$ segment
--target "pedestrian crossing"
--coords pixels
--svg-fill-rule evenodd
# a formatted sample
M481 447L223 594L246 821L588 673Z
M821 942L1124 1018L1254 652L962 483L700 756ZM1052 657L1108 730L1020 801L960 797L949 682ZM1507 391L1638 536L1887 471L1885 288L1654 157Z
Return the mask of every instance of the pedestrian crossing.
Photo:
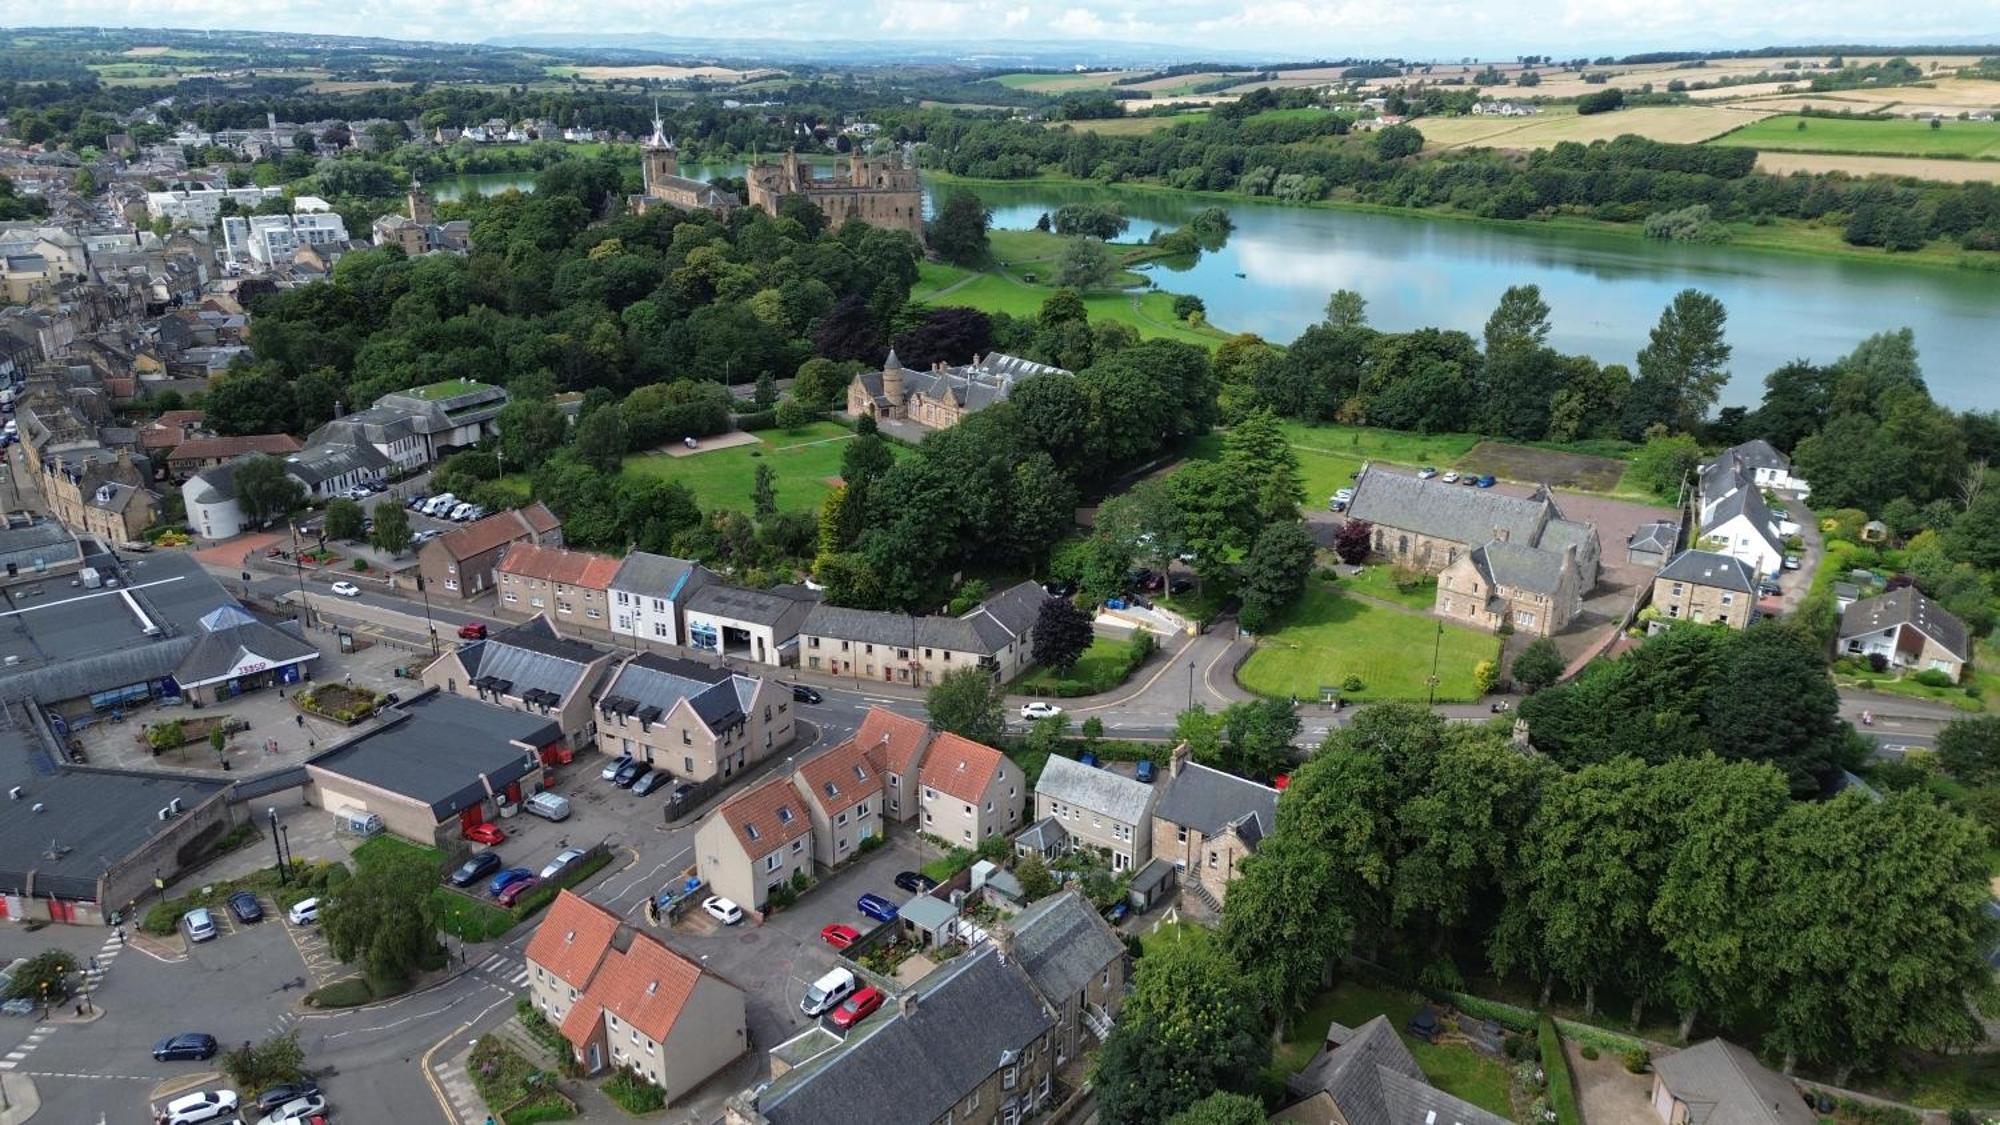
M298 1022L299 1018L297 1013L287 1010L265 1029L266 1038L282 1035L289 1030Z
M494 953L475 967L476 971L496 982L505 984L517 989L527 989L530 978L530 972L524 961L512 955L504 953Z
M0 1070L11 1071L17 1068L30 1057L33 1053L56 1029L53 1024L41 1024L34 1027L26 1039L0 1059Z

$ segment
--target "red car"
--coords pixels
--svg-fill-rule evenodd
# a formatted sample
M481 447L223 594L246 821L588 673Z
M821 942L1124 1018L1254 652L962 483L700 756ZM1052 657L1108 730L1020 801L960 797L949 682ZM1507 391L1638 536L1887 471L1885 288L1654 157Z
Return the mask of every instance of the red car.
M480 823L467 828L464 832L465 838L473 842L488 845L498 845L506 840L506 835L503 830L493 823Z
M477 622L469 622L460 626L457 634L460 639L473 640L481 640L486 638L488 634L488 628L485 624Z
M872 987L864 987L853 994L836 1009L830 1018L834 1026L843 1030L851 1028L879 1008L884 998L880 991Z
M823 928L820 935L823 941L837 949L847 949L861 936L855 928L842 924L829 924Z
M529 877L509 883L495 899L502 907L513 907L526 894L541 883L539 877Z

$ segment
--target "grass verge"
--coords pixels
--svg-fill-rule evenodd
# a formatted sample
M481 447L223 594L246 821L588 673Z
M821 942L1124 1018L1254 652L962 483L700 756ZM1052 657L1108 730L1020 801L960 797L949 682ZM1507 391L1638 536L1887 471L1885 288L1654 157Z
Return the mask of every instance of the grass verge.
M1066 698L1094 695L1109 691L1125 683L1154 650L1154 646L1099 636L1095 638L1073 667L1064 675L1051 668L1037 668L1010 686L1010 692L1032 695L1051 695Z

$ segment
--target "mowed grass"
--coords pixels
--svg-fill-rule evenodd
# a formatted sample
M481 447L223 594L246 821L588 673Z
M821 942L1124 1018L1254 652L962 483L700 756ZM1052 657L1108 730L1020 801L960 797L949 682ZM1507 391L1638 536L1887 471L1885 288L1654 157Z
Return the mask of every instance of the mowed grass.
M703 511L725 510L752 511L756 466L766 464L773 470L776 501L780 510L801 511L816 509L831 488L830 479L838 477L845 443L853 439L853 432L833 422L815 422L796 432L770 430L757 434L758 442L680 457L660 453L631 455L625 460L625 472L683 482L691 489ZM901 454L901 447L891 444L891 449Z
M1324 506L1338 489L1352 485L1353 476L1366 461L1380 461L1415 467L1430 466L1449 468L1482 439L1470 434L1422 434L1360 426L1287 422L1281 428L1298 457L1308 506ZM1194 459L1211 459L1221 455L1221 433L1211 433L1197 442L1191 455Z
M1428 576L1421 577L1407 590L1399 589L1394 580L1396 567L1377 563L1364 566L1357 575L1340 577L1338 584L1340 589L1426 612L1430 611L1435 603L1436 579Z
M1322 686L1341 688L1348 676L1359 677L1361 689L1341 692L1346 701L1423 700L1429 697L1430 654L1437 645L1437 701L1470 701L1477 697L1473 673L1478 662L1498 659L1498 638L1441 621L1429 614L1388 608L1346 595L1317 580L1310 585L1276 630L1259 638L1255 650L1237 672L1240 684L1264 697L1318 700Z
M1510 1074L1505 1066L1461 1044L1429 1044L1402 1033L1406 1024L1425 1004L1418 994L1350 980L1317 997L1307 1010L1288 1023L1286 1039L1275 1047L1267 1074L1280 1080L1304 1067L1322 1047L1328 1024L1336 1021L1353 1029L1382 1014L1387 1017L1433 1085L1506 1119L1513 1120Z
M2000 159L2000 123L1944 120L1934 129L1929 122L1908 119L1862 120L1784 116L1765 119L1715 139L1710 144L1733 147L1751 147L1763 150L1894 156Z
M1209 114L1206 110L1168 115L1137 116L1056 122L1049 123L1051 128L1069 126L1081 131L1108 136L1128 136L1145 135L1176 125L1206 120Z
M1017 317L1033 316L1056 290L1053 286L1031 283L1003 273L972 273L949 266L920 267L920 283L914 299L932 304L971 307L989 313L1005 313ZM1150 289L1138 295L1121 292L1091 292L1083 300L1091 321L1114 320L1130 325L1144 338L1162 337L1213 348L1227 338L1227 334L1212 327L1196 328L1174 319L1171 294Z

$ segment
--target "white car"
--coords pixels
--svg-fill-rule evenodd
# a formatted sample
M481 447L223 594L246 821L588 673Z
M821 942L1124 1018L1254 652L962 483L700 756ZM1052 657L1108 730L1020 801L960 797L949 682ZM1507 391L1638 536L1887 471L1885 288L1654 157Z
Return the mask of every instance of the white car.
M539 876L542 881L546 882L561 874L566 868L583 857L587 853L581 848L568 848L561 851L552 862L542 869Z
M354 598L359 597L361 593L359 587L349 581L337 581L331 584L331 592L341 597Z
M1021 719L1033 721L1062 715L1062 708L1046 701L1033 701L1023 705L1020 709Z
M219 935L211 913L206 907L198 907L185 914L182 921L189 943L199 943L212 940Z
M1447 471L1441 478L1443 482L1447 484L1456 483L1460 478L1460 474L1455 471Z
M1430 479L1438 476L1438 470L1434 467L1426 466L1421 468L1417 474L1419 479Z
M1344 502L1351 502L1354 496L1354 490L1351 488L1340 488L1334 495L1333 499Z
M262 1119L261 1125L290 1125L295 1122L300 1122L325 1111L327 1104L323 1096L319 1094L312 1094L295 1099L280 1106Z
M704 910L725 925L735 925L743 920L744 914L741 908L730 899L719 896L710 896L703 901L702 905Z
M307 898L293 905L288 912L288 920L294 925L308 925L318 923L320 902L317 898Z
M238 1109L239 1099L237 1093L230 1090L207 1090L181 1096L166 1104L162 1109L162 1120L169 1125L194 1125L230 1117Z

